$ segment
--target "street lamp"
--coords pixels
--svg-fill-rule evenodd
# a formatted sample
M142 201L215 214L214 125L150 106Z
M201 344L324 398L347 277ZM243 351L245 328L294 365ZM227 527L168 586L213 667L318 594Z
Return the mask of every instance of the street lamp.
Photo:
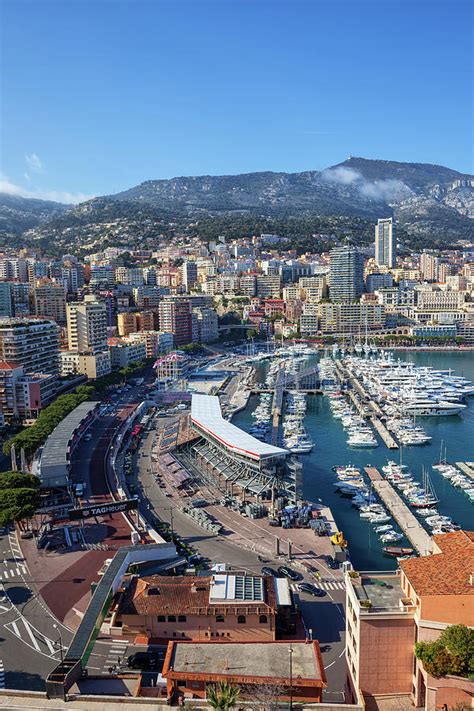
M289 705L290 711L292 711L293 707L293 691L292 686L293 666L292 661L293 649L291 643L288 652L289 650L289 680L290 684L289 689L289 694L290 700Z
M64 660L63 653L63 644L62 637L60 629L57 624L53 624L53 629L54 627L57 631L59 636L60 652L60 659L62 665Z

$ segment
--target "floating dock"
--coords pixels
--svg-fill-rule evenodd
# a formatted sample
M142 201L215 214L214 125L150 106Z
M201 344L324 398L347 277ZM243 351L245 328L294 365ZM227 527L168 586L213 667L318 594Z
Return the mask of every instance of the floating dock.
M474 463L460 462L456 462L456 466L466 475L470 477L470 478L474 480Z
M373 487L413 546L420 555L429 555L432 551L432 539L389 482L384 479L376 468L372 467L364 467L365 472L371 481Z

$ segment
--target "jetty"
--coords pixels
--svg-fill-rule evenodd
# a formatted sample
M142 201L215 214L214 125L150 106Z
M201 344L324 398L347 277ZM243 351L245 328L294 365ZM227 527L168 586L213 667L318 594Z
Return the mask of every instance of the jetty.
M371 481L373 488L384 503L410 542L420 555L429 555L432 551L432 539L389 482L383 478L379 471L374 467L365 467L364 470Z
M466 475L470 477L470 478L474 480L474 463L472 462L466 463L468 462L456 462L456 466Z
M271 441L272 445L277 446L278 441L280 418L282 413L283 405L283 399L285 387L285 372L281 367L276 376L273 394L271 414L272 416L272 422Z
M373 425L382 439L386 446L390 449L398 449L399 446L393 437L389 432L385 426L378 417L374 416L370 419Z

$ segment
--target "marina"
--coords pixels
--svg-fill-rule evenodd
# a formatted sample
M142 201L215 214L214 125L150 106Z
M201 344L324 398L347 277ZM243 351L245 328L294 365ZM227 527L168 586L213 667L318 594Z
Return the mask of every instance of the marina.
M307 394L305 427L315 446L311 452L300 457L303 467L303 494L308 500L324 502L332 511L338 526L348 540L351 558L356 567L373 570L394 568L399 564L395 557L391 558L384 553L384 544L372 525L359 515L350 498L341 496L334 486L335 479L333 469L336 464L351 463L362 470L369 464L381 470L387 463L387 447L362 448L352 447L347 443L347 434L331 411L331 387L336 391L340 384L334 372L339 372L339 361L314 355L307 361L308 365L319 363L321 385L327 396ZM461 415L428 417L423 418L423 429L430 438L425 446L401 446L396 454L407 466L413 477L421 486L423 469L429 471L440 502L437 506L440 516L449 516L464 528L472 525L472 504L463 490L455 487L437 471L430 468L439 461L439 448L442 441L448 443L448 458L465 462L473 461L474 421L474 398L464 400L467 406ZM444 352L398 352L396 358L418 366L451 371L471 380L474 378L474 363L471 353L462 351ZM251 396L247 408L235 416L234 423L246 429L252 424L251 414L258 403L258 396ZM269 365L269 360L256 364L257 380L265 380ZM398 417L398 427L418 426L411 417L408 424ZM410 546L409 540L401 540L399 546ZM421 525L431 532L423 518Z

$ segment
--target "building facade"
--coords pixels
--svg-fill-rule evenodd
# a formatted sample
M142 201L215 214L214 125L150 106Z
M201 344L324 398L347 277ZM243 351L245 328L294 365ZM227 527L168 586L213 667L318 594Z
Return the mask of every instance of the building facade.
M356 301L361 296L364 287L363 274L363 257L354 246L344 246L335 248L330 251L330 300L336 303L351 302Z

